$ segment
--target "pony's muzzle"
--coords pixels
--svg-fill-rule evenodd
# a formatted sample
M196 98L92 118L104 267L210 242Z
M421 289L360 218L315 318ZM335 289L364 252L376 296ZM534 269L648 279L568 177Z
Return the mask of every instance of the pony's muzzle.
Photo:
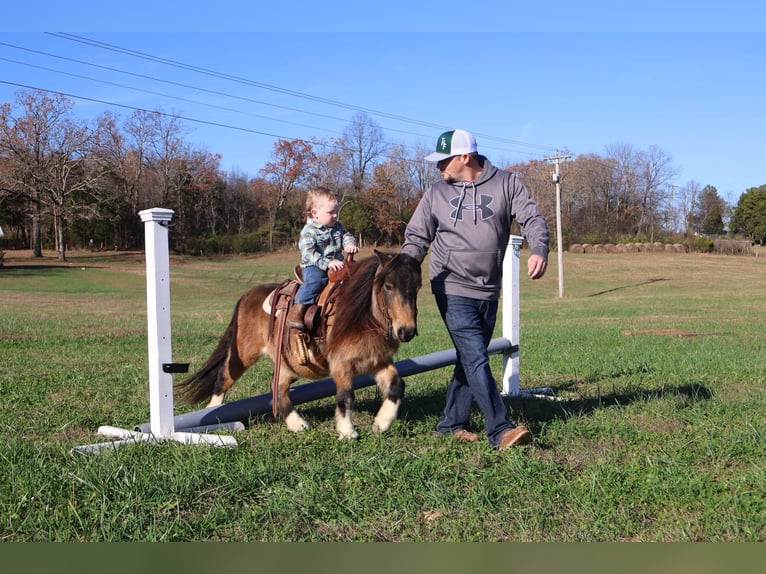
M398 327L396 331L397 337L401 342L407 342L414 338L417 333L417 328L414 326L402 326Z

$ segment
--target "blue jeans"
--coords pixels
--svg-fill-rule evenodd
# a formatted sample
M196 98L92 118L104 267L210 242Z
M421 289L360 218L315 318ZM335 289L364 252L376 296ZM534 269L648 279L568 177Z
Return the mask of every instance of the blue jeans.
M487 301L451 295L435 294L436 303L457 352L457 359L447 393L446 404L437 425L437 431L442 434L449 434L468 425L473 400L484 415L486 432L491 445L497 449L499 439L503 432L516 426L508 420L508 413L491 371L487 349L494 330L499 301Z
M322 290L328 281L328 277L327 272L315 266L302 267L302 274L303 282L296 295L295 302L301 304L312 304L316 302Z

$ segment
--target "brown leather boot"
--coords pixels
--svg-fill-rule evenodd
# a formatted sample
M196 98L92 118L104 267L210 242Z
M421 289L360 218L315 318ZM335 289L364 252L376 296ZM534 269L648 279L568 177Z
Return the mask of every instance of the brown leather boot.
M294 303L290 308L286 320L288 326L297 330L306 331L306 327L304 323L304 315L309 306L306 304Z

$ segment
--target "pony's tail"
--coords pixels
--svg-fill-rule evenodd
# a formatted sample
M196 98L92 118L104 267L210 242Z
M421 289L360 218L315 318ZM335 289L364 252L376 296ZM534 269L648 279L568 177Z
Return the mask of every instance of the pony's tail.
M226 330L219 341L217 347L202 368L181 382L176 384L174 390L174 395L187 404L196 404L211 397L219 378L219 373L228 359L231 345L234 340L237 329L240 299L235 306L232 318Z

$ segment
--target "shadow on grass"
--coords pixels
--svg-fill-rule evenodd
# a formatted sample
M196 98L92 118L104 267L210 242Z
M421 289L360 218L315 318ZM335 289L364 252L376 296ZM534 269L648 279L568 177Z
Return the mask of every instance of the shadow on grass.
M68 271L74 271L79 272L84 269L108 269L109 267L105 266L81 263L49 263L51 264L27 265L14 265L11 267L4 267L0 273L1 276L17 278L42 277L46 277L55 272Z
M571 397L564 400L553 400L545 398L508 398L506 402L510 409L535 425L540 425L546 422L584 416L600 409L625 406L633 403L660 400L667 397L681 397L687 405L711 399L713 395L710 389L701 383L690 383L673 386L665 386L655 389L631 388L587 395L582 394L578 397ZM559 392L567 389L568 385L562 385L557 387L552 387L555 398Z
M651 278L646 281L630 285L626 285L605 290L588 295L588 297L594 297L626 289L638 287L662 281L668 280L664 278Z
M664 385L659 388L642 388L640 383L626 383L622 389L616 389L613 380L621 377L648 373L650 369L640 366L604 374L596 374L547 387L553 391L551 398L536 396L523 396L503 397L512 421L522 420L535 435L546 422L587 416L597 410L614 407L622 407L634 403L661 400L668 397L679 397L683 399L685 406L712 399L713 392L702 383L691 383L675 385ZM400 408L399 417L413 420L438 419L443 408L446 395L446 387L422 391L411 381ZM304 403L295 407L307 418L318 420L333 420L335 405L331 397L327 397L318 402ZM357 391L354 410L374 415L380 407L382 398L376 390L370 388ZM274 422L272 415L268 413L251 418L246 425ZM607 392L601 392L606 387L613 389Z

